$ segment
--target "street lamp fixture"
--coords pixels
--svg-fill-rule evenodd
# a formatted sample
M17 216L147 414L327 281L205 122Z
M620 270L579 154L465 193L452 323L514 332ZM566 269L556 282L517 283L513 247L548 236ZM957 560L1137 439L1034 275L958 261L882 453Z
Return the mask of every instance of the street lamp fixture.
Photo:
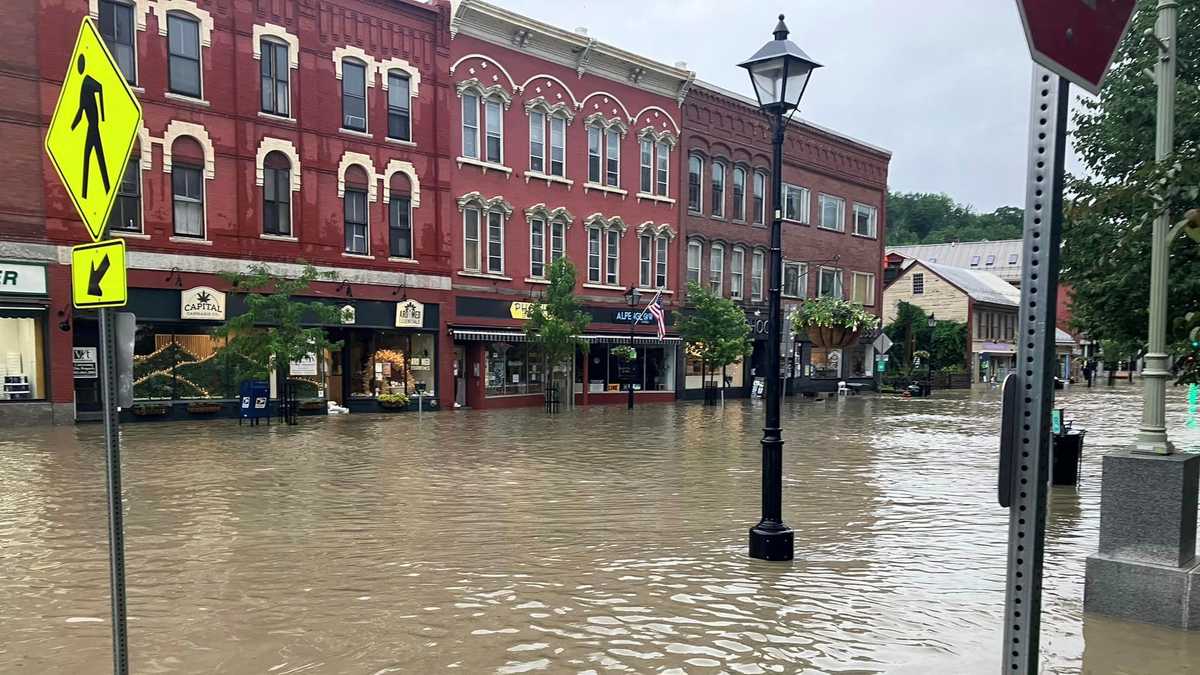
M788 39L789 32L781 14L772 39L740 66L748 71L760 109L772 119L772 217L770 234L768 328L766 363L766 390L764 434L762 441L762 518L750 531L749 554L752 558L776 561L792 560L794 556L794 537L792 529L785 525L782 518L782 439L780 425L781 391L781 366L780 347L782 322L781 299L782 268L781 245L782 177L782 149L788 118L798 107L813 70L821 66Z
M641 294L636 286L631 286L625 294L628 303L631 308L635 308L640 306ZM631 349L634 349L634 330L640 317L631 312L629 318L630 326L629 345ZM627 409L631 411L634 407L634 383L631 378L628 384L628 390Z

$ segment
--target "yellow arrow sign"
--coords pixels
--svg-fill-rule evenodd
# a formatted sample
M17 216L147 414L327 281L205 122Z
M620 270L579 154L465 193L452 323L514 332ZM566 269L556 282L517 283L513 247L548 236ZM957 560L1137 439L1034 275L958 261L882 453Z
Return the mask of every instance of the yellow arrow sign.
M138 101L100 35L92 19L88 16L83 21L45 140L45 149L94 241L102 237L141 123L142 111Z
M127 286L125 244L124 239L114 239L72 247L72 291L73 303L76 308L118 307L127 304Z

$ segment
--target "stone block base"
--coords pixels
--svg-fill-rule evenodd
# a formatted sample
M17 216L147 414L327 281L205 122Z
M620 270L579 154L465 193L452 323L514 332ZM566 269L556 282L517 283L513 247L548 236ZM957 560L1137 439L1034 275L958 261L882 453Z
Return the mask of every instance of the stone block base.
M1186 630L1200 630L1200 564L1184 567L1165 566L1093 555L1088 558L1086 564L1084 610L1125 620L1149 623Z
M11 428L15 427L58 424L74 424L74 403L53 403L45 401L15 402L0 404L0 428Z

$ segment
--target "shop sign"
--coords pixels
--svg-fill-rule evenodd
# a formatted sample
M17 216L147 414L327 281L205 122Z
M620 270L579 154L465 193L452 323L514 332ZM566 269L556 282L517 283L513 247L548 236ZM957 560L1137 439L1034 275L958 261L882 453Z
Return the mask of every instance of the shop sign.
M635 323L642 324L651 324L655 321L651 312L640 310L621 310L612 312L612 323L618 323L631 324Z
M356 323L356 308L352 305L347 304L341 307L340 312L340 322L347 325Z
M181 303L180 318L186 320L224 320L226 316L225 303L226 297L224 293L206 286L199 286L181 292Z
M414 327L419 328L423 326L424 308L424 304L412 299L409 299L396 304L396 308L395 327Z
M289 374L299 376L316 376L318 373L318 365L315 353L309 353L297 360L289 363Z
M98 377L97 358L97 347L73 347L73 362L74 378L79 379L94 379Z
M525 320L529 319L529 313L532 307L533 303L527 302L513 301L510 306L510 314L511 318Z
M0 293L9 294L47 295L46 267L39 265L0 262Z

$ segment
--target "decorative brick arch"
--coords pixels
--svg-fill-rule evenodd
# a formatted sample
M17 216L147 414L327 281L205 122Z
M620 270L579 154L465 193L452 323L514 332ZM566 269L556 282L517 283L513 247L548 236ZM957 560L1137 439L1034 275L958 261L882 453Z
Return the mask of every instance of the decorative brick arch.
M272 152L279 152L288 158L291 165L290 174L291 191L296 192L300 190L301 184L301 167L297 151L291 141L276 138L264 137L260 143L256 155L256 185L262 187L264 183L264 165L267 155Z
M368 198L370 202L377 202L377 186L378 178L371 156L361 153L347 151L343 153L338 169L338 197L343 199L345 192L345 178L347 169L352 165L356 165L363 169L368 179Z
M298 69L299 47L299 41L297 36L289 32L284 27L269 23L255 24L253 28L253 58L261 61L261 41L263 37L270 37L289 45L289 68L293 70Z
M332 53L332 59L334 63L336 78L342 80L342 63L345 58L353 58L362 62L365 66L365 74L366 84L368 88L374 87L375 81L375 74L378 69L377 60L359 47L349 45L335 48Z
M145 31L147 27L146 20L147 15L150 13L153 0L130 0L134 8L135 30ZM95 19L99 20L99 0L89 0L89 14Z
M419 87L421 80L420 70L405 60L400 58L392 58L377 62L377 67L380 77L383 90L387 92L389 85L387 74L392 70L398 70L403 72L408 75L410 83L410 90L411 96L415 98L419 95Z
M530 84L534 82L535 91L532 93L539 94L545 93L537 90L539 89L535 81L542 78L544 85L550 83L555 83L563 89L570 98L570 103L578 109L582 104L566 84L555 76L547 74L538 74L527 79L523 84L515 89L519 92L527 92Z
M413 209L420 207L420 182L414 166L411 162L393 159L388 164L383 175L384 202L390 201L391 195L391 181L394 175L398 173L404 174L409 180L411 205Z
M179 12L191 15L199 21L199 34L201 47L211 47L211 37L213 29L213 21L211 15L205 10L198 7L196 3L191 0L154 0L152 7L158 19L158 27L160 36L167 36L168 32L167 15L171 12Z
M143 122L139 127L138 131L140 162L140 169L144 171L151 170L153 157L152 144L153 140Z
M449 70L449 75L454 76L459 65L472 58L480 59L479 69L469 67L468 75L473 76L477 76L482 82L484 79L483 74L478 70L486 70L488 61L494 65L505 77L508 80L510 88L515 92L520 93L521 89L506 69L495 59L487 55L479 53L472 53L462 57L452 64ZM493 75L492 81L498 83L499 77Z
M679 126L671 115L664 109L656 105L652 105L644 108L631 118L635 124L639 120L648 125L658 125L661 129L666 129L664 122L669 122L675 134L679 134L681 130Z
M215 175L215 155L212 142L205 127L200 124L178 120L172 120L164 132L162 141L163 149L163 173L171 173L173 144L176 139L183 136L187 136L196 140L203 150L205 160L204 177L209 180L213 179ZM144 153L143 149L143 162L145 162Z
M590 114L598 111L603 113L606 117L610 114L614 114L609 106L614 102L624 114L625 119L632 123L633 119L624 103L617 96L605 91L596 91L585 96L577 105L585 114ZM592 98L598 96L602 97L600 102L593 102L593 108L589 109L585 106Z

